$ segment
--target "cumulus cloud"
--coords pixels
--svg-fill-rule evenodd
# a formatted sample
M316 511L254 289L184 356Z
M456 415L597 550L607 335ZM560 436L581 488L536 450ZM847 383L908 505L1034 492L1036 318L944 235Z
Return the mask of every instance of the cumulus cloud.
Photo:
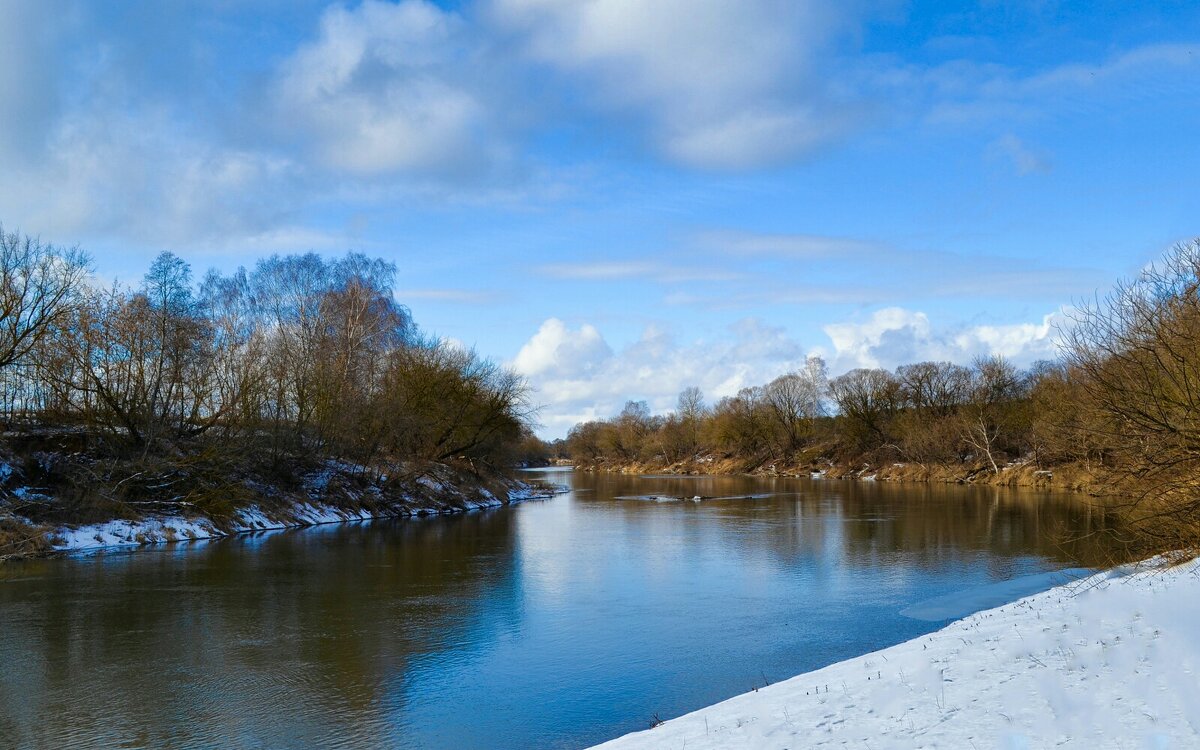
M492 0L492 18L521 35L528 56L584 83L594 107L616 115L629 115L649 123L651 140L662 153L680 163L702 167L739 168L788 159L832 137L847 128L848 110L834 103L822 83L819 62L854 20L846 7L812 0L658 0L649 3L626 0Z
M423 0L330 6L317 20L312 38L252 74L238 69L219 86L198 85L195 80L213 78L213 61L204 57L208 45L228 39L200 33L174 8L159 5L131 8L125 24L114 24L94 7L68 1L50 11L46 4L18 0L0 4L0 197L6 223L32 231L53 231L59 240L114 238L150 245L258 250L347 247L348 237L305 225L310 207L331 198L367 203L400 189L420 190L431 181L448 184L485 169L505 152L475 92L479 77L463 63L475 41L461 17ZM158 40L171 35L180 45Z
M311 241L310 247L324 246L320 233L297 225L292 214L299 206L281 207L283 199L297 196L297 166L288 157L216 138L205 117L182 114L184 97L171 85L144 86L156 71L145 60L162 50L147 51L136 40L143 14L170 27L175 10L163 8L164 21L149 6L129 9L130 28L104 28L98 9L73 1L53 5L16 0L0 4L0 204L7 224L34 233L52 233L56 241L73 242L85 235L115 237L151 245L181 247L196 243L219 247L233 241L245 249L273 250L300 237ZM166 79L192 64L185 51L170 49L175 56ZM206 113L219 109L210 101Z
M299 47L282 65L273 89L279 120L306 137L325 166L361 176L395 172L473 171L489 154L487 111L466 81L460 65L469 44L461 17L423 0L405 0L395 3L368 0L356 8L333 6L322 15L316 40Z
M443 191L487 203L569 193L583 171L567 161L593 157L577 149L559 151L557 137L601 116L605 138L649 144L652 152L677 164L706 168L748 169L787 163L857 125L863 100L929 122L972 125L1021 112L1037 112L1084 92L1095 99L1139 95L1153 79L1157 92L1186 100L1195 86L1196 48L1185 44L1145 45L1100 61L1029 70L959 60L933 66L853 53L853 34L880 6L801 0L467 0L457 3L405 0L333 4L299 24L267 32L273 17L248 25L238 3L189 10L167 3L132 4L118 16L77 0L55 3L9 0L0 5L0 195L6 221L32 228L167 243L224 240L258 247L313 231L300 220L315 205L379 202ZM829 237L708 237L712 246L747 256L830 257L862 250ZM1047 167L1045 155L1018 139L995 133L995 148L1026 173ZM544 191L528 187L529 179L553 185ZM267 35L273 44L247 44Z
M562 320L551 318L544 322L537 332L519 351L513 363L515 369L526 376L542 378L548 377L575 378L592 374L612 356L612 351L594 326L586 324L572 331Z
M965 363L977 356L999 354L1025 366L1035 360L1052 358L1057 355L1058 331L1069 321L1061 312L1043 316L1042 322L1001 325L978 325L952 329L936 330L925 313L890 306L876 311L863 320L834 323L823 328L831 343L831 348L819 348L817 353L827 357L834 371L843 371L859 367L882 367L890 369L902 364L925 360L943 360Z
M891 367L924 360L947 360L966 364L979 355L1000 354L1022 366L1055 355L1057 326L1066 320L1059 314L1046 315L1040 322L943 328L935 327L924 312L884 307L862 320L838 322L824 327L829 343L808 349L782 329L751 318L738 321L717 337L683 343L659 327L648 326L637 341L615 351L596 327L585 323L573 328L557 318L546 321L510 363L536 387L543 436L561 437L577 422L614 416L628 399L646 400L653 411L662 413L674 407L678 393L688 386L699 386L710 401L736 394L741 388L763 384L784 373L800 368L810 354L826 358L833 376L857 367Z
M315 242L309 246L321 246L325 241L317 233L293 226L287 213L265 197L293 193L296 175L294 165L286 159L261 152L216 145L188 130L166 112L141 110L127 112L96 106L63 115L46 135L45 151L35 164L11 164L0 180L0 201L11 220L30 229L49 228L68 237L84 231L118 235L144 242L185 246L197 242L219 247L229 242L268 251L301 237Z

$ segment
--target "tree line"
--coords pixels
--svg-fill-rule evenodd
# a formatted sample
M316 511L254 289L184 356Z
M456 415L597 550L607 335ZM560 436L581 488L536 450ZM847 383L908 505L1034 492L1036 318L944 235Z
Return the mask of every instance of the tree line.
M802 368L708 405L697 387L682 391L675 412L653 416L645 402L628 402L622 412L612 419L581 423L570 431L564 448L571 457L588 462L640 462L673 464L710 456L742 459L750 466L768 461L801 462L823 456L836 460L902 460L918 462L961 461L979 457L994 471L1014 457L1048 451L1031 404L1058 369L1047 362L1022 371L1001 357L978 358L970 367L947 362L922 362L890 369L857 368L831 379L821 358L810 357Z
M23 436L51 431L79 434L92 448L125 458L207 451L279 461L297 457L335 458L363 465L384 465L413 460L440 462L462 459L500 466L513 460L515 447L528 436L531 412L527 384L512 371L471 351L422 334L393 293L397 270L394 264L353 252L331 260L313 253L272 256L226 275L212 270L197 279L188 263L168 251L157 256L138 285L100 284L91 277L89 257L77 248L62 248L0 227L0 415L11 443Z
M1049 470L1068 465L1086 468L1092 492L1111 497L1157 549L1200 544L1200 239L1176 246L1134 278L1118 283L1111 293L1073 309L1062 331L1060 357L1021 369L1002 357L983 357L966 366L947 362L918 362L893 369L863 368L829 378L823 361L811 359L798 370L706 405L698 388L684 390L673 413L652 415L644 402L630 401L615 418L576 425L559 449L578 463L669 465L731 457L748 469L770 462L816 466L818 460L879 465L886 461L972 466L996 474L1015 461Z

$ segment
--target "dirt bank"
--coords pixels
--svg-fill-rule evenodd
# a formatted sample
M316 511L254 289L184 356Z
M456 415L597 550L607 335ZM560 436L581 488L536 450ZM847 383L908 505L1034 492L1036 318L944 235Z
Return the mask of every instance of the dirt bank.
M1097 475L1087 467L1079 464L1062 464L1042 468L1032 461L1016 461L1000 467L996 472L989 465L970 462L927 464L911 462L836 462L820 457L802 457L797 460L752 460L712 456L699 456L690 460L672 463L632 461L628 462L585 462L575 465L578 470L632 474L665 473L695 475L818 476L829 479L853 479L875 481L895 481L974 484L1055 489L1097 495L1099 486Z

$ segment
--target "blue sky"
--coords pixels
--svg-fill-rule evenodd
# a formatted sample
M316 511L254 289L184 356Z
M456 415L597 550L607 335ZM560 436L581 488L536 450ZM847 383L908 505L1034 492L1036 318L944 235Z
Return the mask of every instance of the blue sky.
M699 384L711 400L780 374L816 352L834 370L1000 352L1023 362L1052 355L1064 307L1095 294L1200 230L1195 174L1200 163L1200 6L1193 2L817 2L813 0L496 0L369 2L54 3L7 0L0 4L0 222L56 243L80 245L92 252L99 277L134 281L158 251L172 249L198 268L230 269L272 252L359 250L394 260L400 269L399 296L423 327L516 366L537 386L544 436L559 436L578 419L610 415L629 397L669 409L681 387Z

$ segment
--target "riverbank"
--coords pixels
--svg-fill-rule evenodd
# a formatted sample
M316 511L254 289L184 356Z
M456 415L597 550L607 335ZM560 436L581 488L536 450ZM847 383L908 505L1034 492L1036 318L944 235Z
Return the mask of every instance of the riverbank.
M438 503L421 505L415 502L375 510L343 508L316 503L302 503L268 515L256 506L237 511L232 519L219 526L210 519L190 519L179 516L150 517L137 520L115 520L104 523L54 529L48 533L50 552L58 553L87 551L219 538L247 534L336 523L444 515L501 507L527 500L553 497L555 492L518 482L503 498L489 495L476 499L465 499L459 504Z
M876 481L894 481L992 485L1029 488L1048 488L1098 495L1098 477L1089 467L1074 463L1042 467L1031 461L1017 460L998 467L995 471L987 464L971 462L937 463L855 461L839 463L819 458L806 458L791 461L779 460L758 461L716 456L701 456L676 463L653 462L581 462L575 466L576 470L637 474L787 476Z
M232 472L211 484L200 479L211 467L198 471L194 465L183 469L178 462L140 472L126 471L123 480L93 484L84 500L69 495L70 481L53 488L31 486L21 468L12 462L0 462L0 561L59 553L209 539L288 528L373 519L451 514L500 506L554 494L551 487L524 482L492 469L482 471L440 463L408 464L402 476L392 477L344 462L330 460L306 465L295 464L287 477ZM124 486L158 491L157 495L138 500L116 492ZM78 461L69 468L71 478L80 474Z
M958 620L935 633L798 676L597 746L606 750L640 750L644 748L685 748L689 750L851 747L873 748L993 748L1058 746L1096 748L1200 746L1200 701L1194 689L1200 676L1200 566L1194 561L1170 567L1141 566L1114 569Z

